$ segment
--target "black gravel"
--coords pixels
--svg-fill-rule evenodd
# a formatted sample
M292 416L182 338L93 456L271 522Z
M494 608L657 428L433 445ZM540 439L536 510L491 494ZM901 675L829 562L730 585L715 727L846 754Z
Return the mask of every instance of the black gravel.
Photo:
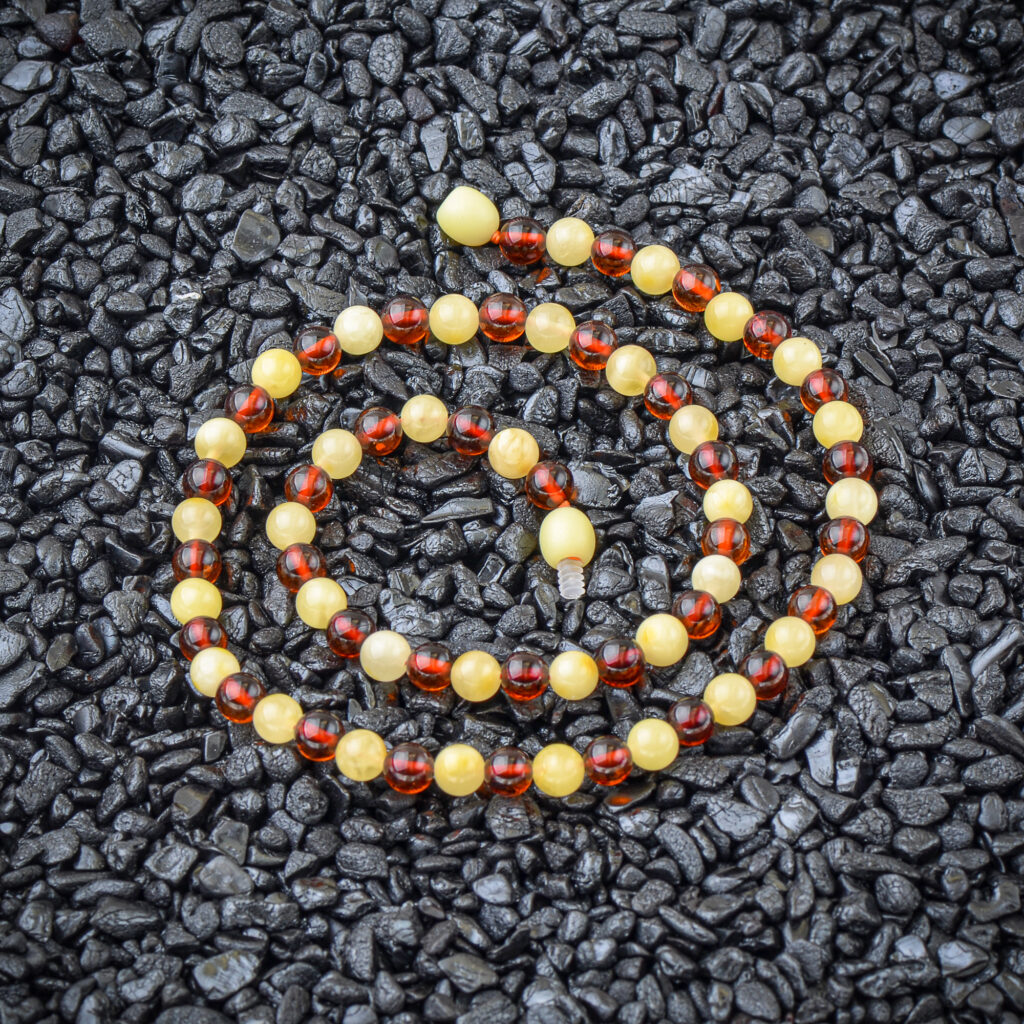
M1024 623L1024 434L1024 26L1015 3L814 6L790 0L540 2L269 0L84 0L77 12L14 0L0 5L0 601L0 1021L217 1023L598 1021L1011 1022L1024 1018ZM300 625L274 576L262 518L317 431L422 389L491 408L503 423L527 422L548 451L570 461L602 541L585 603L564 611L534 550L535 513L484 466L414 446L340 487L321 539L333 569L350 577L351 603L407 634L505 653L520 643L550 653L569 640L588 646L669 605L697 554L698 496L650 417L564 361L516 348L388 349L300 392L276 432L254 443L226 517L227 631L245 666L300 698L400 740L541 743L618 732L735 663L808 572L824 491L806 415L763 366L711 341L691 316L589 272L512 273L496 252L450 249L432 224L435 204L462 180L490 192L507 215L573 213L714 264L730 285L791 316L851 381L868 418L881 504L863 591L783 698L654 779L639 777L609 799L589 788L570 800L405 797L300 764L292 750L262 748L190 693L171 636L170 516L194 431L262 347L355 301L505 289L562 300L580 316L599 308L670 368L683 368L753 472L755 555L722 637L634 694L608 693L576 707L466 709L407 689L370 686Z

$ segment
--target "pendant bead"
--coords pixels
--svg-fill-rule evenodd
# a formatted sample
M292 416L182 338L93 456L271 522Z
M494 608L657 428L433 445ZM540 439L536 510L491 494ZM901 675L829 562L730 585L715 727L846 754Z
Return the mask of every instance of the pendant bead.
M485 761L485 783L491 792L500 796L520 796L527 791L532 781L532 764L529 758L521 749L511 746L496 748Z
M591 260L595 269L604 275L615 278L623 276L629 272L636 249L635 242L627 232L616 229L612 229L597 235L591 247Z
M450 686L453 660L447 647L439 643L428 641L414 648L408 658L406 671L409 681L419 689L428 692L438 692Z
M722 518L707 523L702 534L701 547L703 555L719 554L729 558L739 566L746 561L750 552L750 536L744 524L734 519Z
M685 697L671 705L666 715L666 721L675 729L680 745L689 747L701 745L712 735L714 728L714 718L710 707L698 697Z
M284 487L286 499L290 502L296 502L306 507L313 513L320 512L329 502L335 489L329 473L313 464L294 468L286 477Z
M765 360L772 359L775 351L783 341L789 338L792 332L787 319L775 311L766 310L755 313L745 325L743 335L744 346L756 357Z
M182 489L187 498L202 498L217 506L223 505L229 499L232 489L232 479L225 466L213 459L200 459L194 461L185 469L182 479Z
M518 340L524 333L526 328L527 314L525 304L516 296L509 293L499 292L491 295L482 302L479 309L479 329L488 339L501 343L508 343Z
M280 552L276 564L278 579L287 590L296 594L305 583L312 579L326 576L326 562L323 555L318 548L306 543L297 543L288 546Z
M214 698L216 706L225 719L236 724L251 723L256 706L266 695L266 689L262 681L256 676L248 672L238 671L227 676L221 681Z
M409 742L397 745L385 757L383 771L387 783L398 792L409 795L415 794L423 791L429 786L434 774L434 761L428 751L421 744Z
M216 548L208 541L194 538L179 545L172 556L172 571L176 580L198 577L215 584L222 570L222 559Z
M341 722L334 714L324 711L312 711L304 714L295 725L295 741L298 752L307 759L316 762L333 760L339 740L344 732Z
M527 217L517 217L509 220L500 227L496 237L497 243L503 255L512 263L519 266L529 265L543 258L546 247L545 233L541 225L534 219Z
M692 389L683 376L674 372L656 373L648 380L643 393L645 406L649 413L658 419L669 420L677 409L692 403L693 399Z
M571 360L582 369L590 371L604 370L612 353L616 350L618 343L616 332L605 322L597 320L590 320L578 325L570 335L568 353Z
M700 640L708 638L715 633L721 624L722 614L721 607L711 594L696 590L688 590L678 595L673 603L672 612L683 624L691 640Z
M437 209L436 220L439 228L454 241L459 244L473 247L482 246L489 242L499 227L500 214L492 200L478 190L470 186L461 185L452 190Z
M598 786L614 786L620 784L630 775L633 765L632 755L627 744L614 735L596 737L587 747L584 753L584 767L588 778Z
M341 361L342 351L339 341L330 328L322 325L313 324L304 327L298 331L293 340L293 350L303 372L312 376L321 376L329 373L335 369Z
M845 401L848 396L848 386L844 378L834 370L825 367L814 371L807 376L800 387L800 400L806 410L813 414L824 405L830 402Z
M549 511L571 503L576 498L576 489L572 474L568 467L558 462L546 461L537 463L526 476L525 485L526 494L531 503L542 510Z
M326 630L326 638L328 645L334 654L343 659L353 659L358 657L363 643L370 634L374 632L375 626L369 615L357 609L345 609L334 614L328 623Z
M595 655L599 678L607 685L614 688L629 688L641 682L645 675L646 664L641 647L629 639L622 637L614 637L606 640L599 647Z
M446 431L450 445L458 453L465 456L473 457L485 454L494 435L494 422L490 413L481 406L471 405L458 408L449 419Z
M702 313L711 299L721 292L721 285L719 276L715 270L706 264L700 263L689 263L683 265L675 276L672 285L673 298L678 306L688 313Z
M264 388L254 385L235 388L228 395L225 401L225 416L240 426L246 434L260 433L266 430L273 421L275 410L274 400Z
M869 549L869 535L866 526L860 521L849 516L834 518L824 526L819 535L819 545L823 555L836 554L845 554L858 563L863 559Z
M179 646L184 657L190 661L203 649L213 646L221 648L227 648L227 636L217 619L209 616L199 616L185 622L181 627L179 633Z
M788 614L804 620L810 625L816 635L823 635L834 625L838 611L836 600L829 591L820 586L809 585L798 588L790 597L787 608Z
M780 655L773 651L762 648L749 653L740 666L740 673L748 679L754 688L756 697L760 701L773 699L785 691L789 675L786 663Z
M508 657L501 669L501 689L512 701L525 702L533 700L542 695L548 686L549 672L547 664L543 658L531 652L517 651Z
M429 335L429 311L423 302L411 296L400 295L389 300L385 305L380 315L383 334L389 341L399 345L412 346L424 340Z
M835 484L841 479L853 477L867 481L871 478L873 470L873 461L867 450L859 443L849 440L839 442L828 449L823 460L823 475L828 484Z

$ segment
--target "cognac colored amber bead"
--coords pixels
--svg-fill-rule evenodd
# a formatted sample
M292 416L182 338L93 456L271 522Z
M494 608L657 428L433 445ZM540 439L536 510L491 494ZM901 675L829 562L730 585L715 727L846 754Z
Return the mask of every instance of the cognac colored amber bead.
M344 732L342 724L335 715L326 711L316 710L304 713L295 726L295 734L296 748L302 756L312 761L321 762L333 759L339 741Z
M546 245L545 233L542 227L536 220L526 217L515 217L504 223L496 234L495 239L503 255L513 264L523 266L536 262L544 256Z
M845 401L848 396L848 387L844 378L834 370L827 368L821 368L810 373L805 379L800 389L800 396L801 402L806 410L811 413L815 412L823 405L832 401Z
M361 411L356 421L353 432L365 452L380 457L391 454L401 442L403 434L400 417L389 409L377 406Z
M198 538L179 544L172 557L172 570L176 580L199 577L214 584L222 571L222 561L219 552L210 542Z
M844 554L858 562L862 560L869 548L869 536L867 527L858 520L851 517L841 517L830 521L822 528L819 536L819 545L823 554Z
M192 462L184 471L182 481L182 490L187 498L203 498L218 506L225 503L229 497L232 489L231 475L223 464L213 459L199 459Z
M701 548L704 555L720 554L729 558L738 565L746 561L750 552L750 537L745 525L733 519L724 518L707 523L702 534Z
M340 658L349 659L358 657L363 642L375 629L373 621L366 613L356 609L345 609L334 614L327 625L326 637L329 648Z
M841 479L853 477L867 481L871 478L873 471L873 461L867 450L860 443L852 441L840 441L827 450L823 460L823 476L830 485Z
M246 434L259 433L267 429L273 420L275 409L274 400L264 388L256 385L237 387L229 393L225 402L225 416L240 425Z
M838 607L833 595L823 587L807 585L799 588L791 595L787 608L788 615L802 619L809 624L816 635L824 634L831 628L837 617Z
M423 791L428 787L433 777L433 759L429 752L420 744L410 742L400 744L391 750L385 758L383 774L389 785L398 792L406 794L415 794Z
M488 338L499 343L511 342L520 338L525 330L527 311L524 303L516 296L509 293L499 292L491 295L482 302L479 308L480 331Z
M627 232L617 229L611 229L596 236L591 248L591 260L595 268L601 273L610 277L621 277L628 273L636 250L636 244Z
M570 333L568 354L574 363L584 370L599 371L605 368L612 353L617 348L618 342L616 333L608 324L598 320L590 320L580 324Z
M702 700L696 697L685 697L671 705L666 714L666 720L675 730L681 746L693 747L702 744L711 736L714 729L714 720L711 708Z
M293 342L293 351L303 371L312 376L321 376L331 372L338 366L342 355L342 349L338 339L329 327L314 324L305 326L296 333Z
M511 746L497 748L485 761L485 784L494 795L517 796L526 792L532 781L532 764L529 757L519 748Z
M641 648L633 640L622 637L614 637L602 642L594 657L597 665L599 679L607 685L616 688L627 688L636 685L645 677L645 660Z
M179 632L179 645L183 655L187 660L191 660L199 651L212 646L223 648L227 648L227 636L219 622L215 619L205 616L201 616L189 620L181 628Z
M691 404L693 400L692 390L688 382L679 374L674 372L656 373L649 379L644 389L643 396L645 406L650 413L658 419L669 420L675 411L685 405Z
M329 503L334 490L333 482L329 474L316 465L305 465L294 469L286 476L284 488L287 501L300 503L316 514Z
M701 489L706 490L715 482L726 479L738 480L739 470L739 460L732 446L724 442L714 440L702 442L693 450L688 461L688 467L691 478Z
M770 700L780 695L786 688L788 681L788 668L782 657L775 652L762 648L749 653L739 667L740 674L747 678L754 688L755 694L758 700Z
M425 339L429 333L429 311L425 304L412 296L397 296L387 302L380 315L384 336L394 343L404 345L413 345Z
M304 583L312 579L326 576L326 564L323 554L315 546L304 543L295 543L283 549L277 558L276 569L279 580L286 589L293 593L297 593Z
M722 290L718 273L710 266L700 263L689 263L682 266L675 276L672 287L672 293L676 303L685 311L693 313L702 313L710 300Z
M744 345L755 357L762 359L771 359L776 348L791 335L791 328L786 318L779 313L770 310L756 312L746 323L743 334Z
M711 594L704 591L689 590L680 594L673 603L672 613L683 622L689 637L694 640L706 639L717 630L721 622L722 615L720 606Z
M547 511L569 504L575 499L577 492L572 474L568 467L563 464L552 461L544 461L536 464L529 472L525 480L525 491L532 504L541 509Z
M509 698L515 701L528 701L539 697L547 689L549 673L547 664L543 658L531 652L521 651L512 653L501 668L501 688Z
M494 422L489 412L483 407L472 405L457 409L449 419L446 433L451 447L457 452L465 456L478 456L486 453L494 432Z
M409 656L407 664L407 675L410 682L418 688L427 692L438 692L450 686L453 660L450 651L442 644L428 641L413 649Z
M615 786L624 781L631 773L633 766L632 755L627 744L614 735L607 735L594 738L584 752L584 768L587 775L595 784L603 786Z
M218 710L227 720L237 724L251 723L256 705L266 694L266 689L262 681L256 676L250 673L240 671L227 676L220 683L214 698Z

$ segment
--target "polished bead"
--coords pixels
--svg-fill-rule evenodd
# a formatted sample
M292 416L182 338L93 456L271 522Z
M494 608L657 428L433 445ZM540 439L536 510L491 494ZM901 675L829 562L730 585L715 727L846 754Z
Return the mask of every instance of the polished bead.
M370 678L380 682L391 682L399 679L404 674L411 651L408 641L400 634L391 630L378 630L365 638L359 652L360 666Z
M515 265L524 266L538 261L543 258L546 246L545 233L541 225L534 219L527 217L515 217L502 224L495 237L500 250L506 259Z
M196 539L212 541L219 535L222 521L221 514L215 505L204 498L190 497L178 504L172 516L172 531L179 542Z
M805 409L812 414L826 404L837 401L845 401L848 396L848 387L844 378L831 368L821 368L810 373L803 381L800 388L800 399Z
M450 676L452 689L463 699L473 702L481 702L491 699L500 689L502 680L501 667L497 660L489 653L479 650L471 650L459 656L452 665Z
M863 420L859 411L852 405L846 402L837 401L828 403L820 408L814 413L812 426L815 437L823 447L830 448L843 441L859 441L863 432Z
M729 601L738 593L742 580L738 565L724 555L714 554L704 556L694 566L690 576L693 590L708 592L719 604Z
M666 721L676 732L679 744L686 747L697 746L705 742L712 735L714 728L714 718L710 707L702 700L696 697L684 697L670 706L666 714Z
M431 306L428 319L430 331L437 340L447 345L458 345L466 343L475 336L479 327L479 311L473 302L465 296L451 293L440 296Z
M688 456L694 452L704 442L717 440L719 432L719 424L713 412L701 405L694 404L682 407L674 412L669 422L669 437L671 442L679 451Z
M202 578L186 578L177 583L171 593L171 610L176 620L183 624L192 619L202 617L215 619L220 615L222 608L222 600L220 592L215 585Z
M665 667L677 663L685 655L688 645L688 636L682 622L675 616L665 613L655 613L642 620L636 631L636 642L642 653L645 662L655 667Z
M861 590L863 579L862 572L857 562L845 554L830 554L824 556L814 564L811 574L811 582L817 587L823 588L829 592L837 605L847 604L855 599Z
M307 325L298 331L293 340L293 350L303 372L312 376L321 376L329 373L337 367L341 359L342 349L338 339L330 328L322 325Z
M674 279L679 270L679 259L672 249L664 245L656 244L641 247L634 255L631 263L630 272L634 286L642 293L652 296L664 295L672 289Z
M429 335L429 312L424 303L411 296L400 295L388 300L380 314L383 336L393 343L410 346L422 341Z
M629 234L616 228L596 235L591 247L591 258L593 265L601 274L611 277L620 277L629 272L636 249L636 245Z
M311 462L323 469L335 480L350 476L360 465L363 455L363 450L358 438L351 431L335 428L323 432L315 440L312 449Z
M688 590L680 594L673 603L672 612L682 622L691 640L703 640L714 634L721 624L722 612L719 604L710 593L694 590Z
M789 337L781 342L775 349L772 358L773 369L776 375L782 382L799 388L808 375L822 367L821 350L816 343L806 337Z
M172 571L177 581L189 578L200 578L215 584L222 570L222 559L216 548L208 541L201 539L193 539L180 544L172 554Z
M335 580L325 577L319 577L306 581L296 594L295 603L296 612L303 622L311 628L321 630L326 628L334 614L347 608L347 597L343 589Z
M434 764L434 782L445 793L457 797L470 795L483 786L485 775L485 765L483 757L474 747L464 743L455 743L444 747L437 754Z
M448 194L437 210L436 221L441 230L458 244L474 247L484 245L490 241L499 227L500 218L498 210L491 199L478 190L469 186L462 185L455 188Z
M214 618L206 616L200 616L184 622L179 632L179 646L184 657L188 660L192 660L199 651L212 646L227 648L227 636L219 622Z
M854 477L847 477L831 485L826 495L826 511L830 518L851 517L866 525L874 519L878 510L878 499L875 490L867 481Z
M279 580L288 591L295 593L307 582L312 579L326 576L326 563L323 555L319 549L307 543L297 543L288 546L281 551L276 562L276 572Z
M700 443L691 453L688 462L688 468L691 479L702 489L707 490L717 481L736 480L739 474L739 460L733 447L725 442L711 440Z
M378 347L383 337L383 325L378 313L366 305L354 305L346 308L339 313L334 323L333 330L342 351L351 356L359 356L367 354Z
M828 449L823 460L823 473L825 480L832 485L841 479L853 477L866 481L870 479L873 471L873 461L867 450L860 444L854 441L848 440L839 442Z
M549 671L545 660L539 655L525 651L518 651L510 655L501 668L501 690L513 701L529 701L541 696L548 687Z
M412 650L407 661L407 673L409 681L418 688L426 692L438 692L448 687L451 681L452 661L451 654L447 647L437 642L427 641Z
M689 263L681 266L673 280L672 291L675 302L685 311L693 313L700 313L704 311L709 301L721 292L721 286L719 276L713 268L704 263Z
M234 388L229 393L225 401L225 415L240 426L246 434L259 433L267 429L273 420L275 409L274 400L264 388L253 385Z
M316 710L304 714L297 722L295 728L296 749L306 759L317 762L333 760L338 743L344 731L340 720L331 712Z
M753 687L748 679L737 673L723 673L714 677L706 687L703 696L703 700L711 710L715 723L724 726L735 726L745 723L752 715L756 707L756 695Z
M328 645L335 655L344 659L352 659L358 657L363 643L375 628L373 621L366 613L356 609L337 610L332 616L326 628L326 637Z
M644 654L639 644L625 637L613 637L604 641L594 654L600 680L610 687L617 688L629 688L641 682L645 676L645 661Z
M631 729L626 740L635 766L646 771L660 771L671 765L678 755L680 745L676 730L667 722L661 719L648 718L639 720Z
M618 346L617 334L609 325L600 320L589 320L578 325L570 335L568 353L571 360L583 370L598 371L605 369L609 358Z
M816 640L813 630L809 624L802 619L792 616L786 616L775 620L766 631L764 639L764 647L779 654L789 668L801 666L813 656Z
M202 424L197 431L194 444L197 457L202 460L214 460L229 468L237 464L245 454L247 443L245 433L240 425L233 420L226 417L215 417Z
M225 719L236 724L246 724L252 721L255 708L266 694L266 689L262 681L256 676L250 673L240 671L227 676L221 681L214 698L216 706Z
M745 525L731 518L721 518L707 523L703 531L701 542L701 550L704 555L723 555L738 565L744 564L750 554L750 537Z
M395 451L402 439L403 433L400 417L387 408L376 406L363 410L356 419L353 433L366 453L379 457L388 455Z
M262 388L275 400L288 397L296 391L302 381L302 367L293 352L280 348L271 348L258 355L254 361L251 370L252 383Z
M286 477L284 486L285 496L288 501L300 503L316 514L329 503L334 490L333 483L329 474L319 466L307 465L294 468Z
M549 664L549 683L553 691L564 699L573 701L582 700L591 695L596 688L599 681L597 662L588 653L573 650L560 653Z
M787 607L788 614L802 619L810 625L816 635L822 635L830 629L836 620L838 608L833 595L823 587L811 585L798 588L790 597Z
M711 484L704 494L702 507L706 519L710 521L727 518L743 523L749 519L753 511L752 497L748 488L741 481L730 479L721 479Z
M581 219L574 217L565 217L557 220L548 228L546 240L547 254L552 261L562 266L574 267L583 264L590 256L595 236L591 228Z
M755 313L744 326L743 337L744 345L751 354L760 359L772 359L775 351L782 342L789 338L792 332L789 324L785 317L774 311L766 310Z
M669 420L677 409L690 404L693 399L691 386L680 374L674 372L656 373L649 379L643 391L645 408L658 419Z
M403 406L400 416L403 435L416 442L427 443L435 441L445 434L449 413L443 402L435 396L427 394L420 394L409 399Z
M746 325L754 313L752 305L745 297L735 292L722 292L710 299L704 311L704 323L709 333L716 339L726 342L739 341L743 336Z
M525 331L527 318L526 306L521 299L509 293L499 292L491 295L482 302L479 308L479 329L489 339L503 344L519 339Z
M740 666L739 672L751 682L758 700L771 700L785 691L788 681L788 669L782 657L773 651L762 648L749 653Z
M617 737L612 735L596 737L587 747L584 753L584 766L587 777L597 785L606 786L616 786L627 778L632 770L633 762L629 747Z
M525 335L528 342L534 349L544 353L554 353L562 351L568 347L571 336L576 326L575 320L570 310L562 304L551 302L537 304L527 315L525 326Z
M335 754L335 763L340 773L351 780L359 782L367 782L376 778L383 772L388 750L383 739L376 733L366 729L356 729L345 732L338 742Z
M531 468L525 479L525 492L532 504L543 510L548 511L571 503L576 498L576 488L571 471L563 464L551 461L538 462Z
M608 384L619 394L629 397L642 395L650 379L657 373L657 366L653 355L643 347L636 345L627 345L616 348L609 357L605 369L605 373Z
M488 462L493 470L506 479L523 479L540 459L539 445L533 436L526 429L512 427L500 430L493 436L487 451Z
M472 405L459 408L452 414L447 423L446 432L450 446L459 454L472 457L481 455L487 452L491 440L494 435L494 423L491 414L481 406Z
M858 562L862 560L869 547L869 535L866 526L856 519L847 516L833 519L824 526L819 535L819 545L823 554L844 554Z
M225 503L231 494L232 486L232 478L225 466L213 459L200 459L192 462L184 471L182 481L182 489L186 497L205 499L215 505L219 506Z
M256 705L253 716L253 726L257 734L268 743L281 744L291 742L294 738L296 724L302 716L302 709L298 702L286 694L274 693L263 697Z
M590 563L596 548L596 536L592 525L586 514L579 509L571 506L562 506L550 512L543 518L538 536L541 554L550 566L556 568L563 559L575 559L585 565Z
M518 747L506 746L495 749L485 761L485 784L493 794L501 796L517 796L526 792L532 781L532 764L528 756Z
M189 669L189 677L191 685L201 695L212 698L216 695L217 689L224 678L241 670L237 657L228 650L215 646L210 646L198 652L191 661Z
M402 743L393 748L384 758L383 773L388 784L398 792L409 795L424 791L430 784L433 777L434 765L433 758L424 747L416 743Z
M533 758L533 782L539 790L549 796L556 797L568 796L578 790L585 776L584 760L579 753L569 745L562 743L555 743L544 746Z
M313 541L316 531L316 522L311 510L295 502L286 502L275 506L267 516L265 527L267 537L274 546L282 551L293 544L309 544Z

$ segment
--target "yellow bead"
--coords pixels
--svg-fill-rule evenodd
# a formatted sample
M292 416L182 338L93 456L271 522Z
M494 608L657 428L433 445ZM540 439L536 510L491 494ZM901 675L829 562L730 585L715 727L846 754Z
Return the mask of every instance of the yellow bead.
M501 476L510 479L518 479L526 476L530 470L540 459L540 452L538 443L528 431L520 428L506 428L495 433L488 447L487 457L492 469Z
M316 523L313 513L306 507L296 502L285 502L278 505L268 514L265 527L267 536L274 547L282 550L293 544L300 543L311 543L316 534Z
M813 431L816 438L823 447L828 448L841 441L859 441L863 432L863 420L858 410L847 402L833 401L822 405L815 413L813 419Z
M720 604L731 600L738 592L742 581L739 566L725 555L713 554L701 558L694 567L691 576L693 589L710 593Z
M203 423L196 433L195 448L198 459L214 459L229 468L237 464L245 454L247 443L244 431L237 423L225 417L216 417Z
M657 667L663 667L675 664L684 656L688 647L688 635L682 622L674 616L666 613L657 613L648 617L641 622L636 631L636 640L641 649L648 664Z
M854 600L860 592L863 580L862 570L856 561L843 554L833 553L822 557L813 567L811 575L811 583L830 591L838 605L846 604Z
M826 496L826 510L829 518L851 517L866 525L874 519L878 509L878 499L875 490L867 481L858 478L850 477L838 480L829 489Z
M552 797L564 797L578 790L583 781L585 772L583 758L573 747L562 743L555 743L544 746L533 758L533 781L539 790Z
M648 771L660 771L672 764L679 752L679 741L675 729L663 719L646 718L639 721L631 729L626 739L635 767Z
M196 539L214 541L220 532L222 522L220 510L211 502L203 498L194 497L186 499L178 504L172 516L172 529L176 538L181 542Z
M444 344L457 345L467 342L474 337L479 327L479 312L475 304L465 296L458 294L447 294L438 298L430 308L428 320L431 334Z
M724 518L732 519L744 524L753 512L753 504L750 492L746 485L736 480L723 479L715 482L706 490L703 502L703 512L709 522Z
M669 422L669 436L672 443L679 451L688 456L703 442L717 439L719 434L719 425L716 417L710 410L703 406L695 404L681 407L674 412Z
M499 691L501 679L501 667L497 660L487 652L472 649L458 657L452 665L450 676L452 689L462 698L474 702L482 702L491 698Z
M639 249L633 257L630 268L630 272L633 283L638 290L648 295L657 296L662 295L671 290L673 281L680 268L679 260L673 250L663 245L647 245Z
M409 399L403 406L401 413L401 422L404 436L416 442L427 443L437 440L445 434L449 413L444 403L434 395L420 394Z
M209 581L199 578L187 578L177 583L172 592L170 601L172 613L179 623L183 624L196 617L218 618L222 608L222 599L219 589Z
M785 340L776 348L772 358L774 372L781 381L792 386L799 387L810 373L822 367L822 356L818 345L810 339L803 337L792 337Z
M779 654L788 667L792 668L801 666L813 656L815 648L815 635L811 626L803 619L792 616L784 616L774 621L765 632L764 647Z
M564 559L571 558L577 559L584 565L588 564L593 557L596 547L596 539L593 527L585 513L575 507L565 506L549 512L542 521L538 537L542 555L550 566L555 567Z
M221 647L209 647L201 650L195 655L189 667L190 682L197 692L209 698L214 697L222 680L227 676L240 671L240 665L235 655Z
M570 336L575 328L575 319L567 307L558 303L547 302L536 305L528 314L525 323L525 332L528 343L539 352L552 353L561 351L568 347Z
M252 382L256 385L262 387L275 399L288 397L299 387L302 377L302 369L297 357L290 351L279 348L272 348L261 353L254 362L251 373Z
M360 648L360 664L364 672L372 679L383 682L395 681L405 674L407 662L411 652L410 643L400 634L390 630L379 630L368 635Z
M596 662L590 655L582 651L567 651L556 656L549 665L549 683L552 690L563 699L574 701L585 699L593 693L597 686L599 679Z
M334 333L343 352L349 355L355 356L367 354L378 347L383 337L383 327L379 314L365 305L354 305L342 310L334 321Z
M737 341L742 338L746 324L754 314L753 306L745 297L735 292L723 292L711 298L706 307L704 313L705 326L711 335L719 340L727 342Z
M548 229L546 235L546 250L549 257L555 262L563 266L577 266L583 264L591 256L591 248L595 237L591 228L581 218L567 217L555 221Z
M636 345L626 345L615 349L609 357L605 370L606 378L610 387L619 394L626 396L636 396L642 394L648 382L657 372L657 366L653 355L643 347Z
M714 677L704 691L703 700L710 707L716 724L727 726L736 726L745 722L753 715L756 705L756 693L753 686L748 679L738 673L724 673Z
M500 217L498 209L488 197L474 188L467 186L458 186L449 193L438 209L436 219L441 230L458 244L469 246L481 246L489 242L499 227Z
M434 760L434 781L443 792L453 796L465 796L475 792L483 785L485 766L483 756L473 747L462 742L446 746L439 751Z
M347 430L336 428L321 433L314 442L311 457L313 463L326 472L335 480L350 476L360 465L363 453L361 445L353 433Z
M257 734L266 741L273 744L284 744L293 740L296 726L302 715L302 709L298 702L286 694L276 693L264 697L256 705L253 716L253 726Z
M376 733L366 729L356 729L344 734L339 741L336 750L335 761L339 771L348 778L354 781L364 782L372 780L382 773L387 752L387 748L383 739Z
M336 581L327 577L319 577L305 581L296 594L295 602L296 612L305 624L314 629L325 629L335 613L347 609L347 598L345 592Z

